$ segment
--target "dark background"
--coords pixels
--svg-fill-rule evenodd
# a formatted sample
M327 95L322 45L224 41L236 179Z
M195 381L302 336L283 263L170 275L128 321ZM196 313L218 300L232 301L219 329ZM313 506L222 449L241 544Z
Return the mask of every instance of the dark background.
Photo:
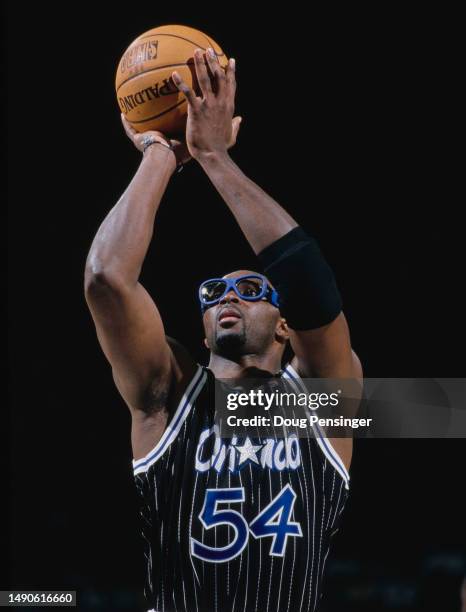
M464 340L461 334L462 303L460 198L455 183L460 163L455 151L457 81L450 64L455 53L454 16L415 12L343 13L329 7L329 14L304 16L291 4L255 15L236 4L166 8L132 4L97 13L95 5L30 6L10 3L4 50L8 56L9 210L9 328L10 470L9 573L2 578L2 589L78 589L82 609L136 610L143 577L142 551L138 536L136 496L132 481L129 414L113 384L110 369L99 349L82 291L85 258L96 230L135 172L140 156L122 132L114 90L114 74L119 57L134 37L156 25L181 22L211 35L237 63L237 114L244 116L238 142L231 154L243 171L280 202L318 240L337 277L356 350L368 377L464 377ZM464 440L359 440L356 445L352 470L352 489L342 529L328 566L325 611L459 610L459 587L464 569ZM200 280L238 268L255 266L253 255L226 208L195 161L170 182L156 224L155 238L144 264L143 283L156 298L168 333L183 342L203 364L202 329L195 294Z

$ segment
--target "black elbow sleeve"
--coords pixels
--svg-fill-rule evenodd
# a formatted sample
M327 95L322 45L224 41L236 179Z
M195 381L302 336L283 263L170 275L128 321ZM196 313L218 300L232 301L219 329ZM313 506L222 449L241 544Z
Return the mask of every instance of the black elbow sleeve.
M258 257L265 274L278 292L280 303L280 312L286 319L290 327L295 330L305 330L318 328L329 323L335 319L341 311L342 307L341 299L332 270L324 258L315 240L307 235L302 228L297 227L292 230L259 253Z

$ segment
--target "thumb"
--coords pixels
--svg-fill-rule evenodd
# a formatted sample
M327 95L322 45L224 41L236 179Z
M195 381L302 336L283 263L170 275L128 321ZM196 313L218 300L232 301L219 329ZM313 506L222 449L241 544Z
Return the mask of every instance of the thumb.
M242 116L237 116L232 119L232 127L233 137L235 141L239 131L242 120Z

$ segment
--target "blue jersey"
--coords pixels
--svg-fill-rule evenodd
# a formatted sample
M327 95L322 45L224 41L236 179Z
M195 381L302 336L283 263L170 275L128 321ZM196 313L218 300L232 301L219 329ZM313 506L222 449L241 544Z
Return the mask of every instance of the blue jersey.
M146 559L145 595L148 609L156 611L223 612L295 612L316 610L320 599L322 578L332 538L337 531L348 493L349 477L341 459L319 429L313 438L300 438L289 431L286 438L221 438L214 417L214 374L200 365L157 445L145 457L133 462L135 481L140 497L140 512ZM293 388L303 391L302 382L289 364L281 374Z

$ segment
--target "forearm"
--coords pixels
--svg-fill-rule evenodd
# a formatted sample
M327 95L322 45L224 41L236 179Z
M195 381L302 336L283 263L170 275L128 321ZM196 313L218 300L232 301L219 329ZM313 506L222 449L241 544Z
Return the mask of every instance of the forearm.
M252 248L256 254L286 234L297 225L295 220L272 198L242 172L228 154L211 154L198 160L204 170L231 211Z
M258 257L264 272L277 290L280 297L280 309L292 329L299 330L315 329L327 324L335 319L341 310L341 301L332 272L322 255L315 239L307 235L286 211L260 188L247 178L228 156L216 156L204 156L200 163L229 207Z
M194 58L195 66L202 97L198 96L183 80L178 72L173 72L173 79L178 88L186 97L189 107L187 126L187 141L191 154L199 163L231 211L249 243L256 254L269 281L279 293L280 311L294 330L307 330L321 327L335 320L341 310L341 302L332 272L322 255L315 240L307 234L281 206L243 173L228 155L228 149L235 143L241 118L233 117L236 86L235 63L231 58L224 72L214 55L207 53L205 63L201 52L195 51Z
M86 273L96 275L106 275L116 277L128 283L136 283L152 237L155 216L170 178L176 166L174 155L169 149L160 145L154 145L148 148L133 179L124 193L102 223L94 239L87 260Z

